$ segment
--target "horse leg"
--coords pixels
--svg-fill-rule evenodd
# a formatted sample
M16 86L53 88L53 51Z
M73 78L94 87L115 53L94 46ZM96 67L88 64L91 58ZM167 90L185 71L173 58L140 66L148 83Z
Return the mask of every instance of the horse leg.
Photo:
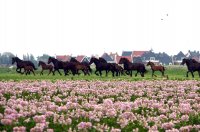
M21 69L20 71L21 68L16 68L16 72L21 73Z
M43 68L42 71L41 70L40 75L43 75Z
M137 77L138 71L138 69L135 75L135 77Z
M60 75L62 75L60 71L59 70L58 68L57 70Z
M35 77L35 74L33 70L31 70L34 75Z
M130 71L126 70L125 74L126 73L128 75L130 75Z
M113 70L112 72L112 76L114 77L114 73L115 74Z
M186 73L186 77L188 77L188 73L191 71L187 71Z
M103 71L99 70L100 76L102 76L102 72Z
M98 77L99 75L97 72L99 71L97 70L96 69L95 73Z
M193 71L192 70L191 72L193 79L194 77Z
M48 75L53 71L51 70L50 69Z
M154 75L154 70L152 70L152 78Z

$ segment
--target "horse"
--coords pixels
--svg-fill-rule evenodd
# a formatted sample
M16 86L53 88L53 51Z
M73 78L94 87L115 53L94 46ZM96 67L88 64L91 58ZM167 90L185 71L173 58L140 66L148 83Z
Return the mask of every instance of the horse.
M187 64L186 65L188 70L186 74L186 77L188 77L188 73L190 72L191 73L193 78L194 78L194 76L193 72L198 71L199 76L200 78L200 62L199 64L196 60L192 59L188 59L184 58L181 63L181 65Z
M142 77L144 77L144 73L148 72L147 71L145 68L145 65L142 63L132 63L126 58L122 58L119 60L119 64L123 64L124 66L124 70L128 71L126 73L130 75L132 78L132 70L136 70L137 71L135 75L136 77L139 71L139 73L140 73Z
M153 73L156 71L160 71L162 74L162 76L166 76L164 75L165 67L160 65L159 66L154 64L153 62L149 61L146 66L150 66L152 71L152 77L155 76L155 77L157 76Z
M22 73L21 70L23 68L26 66L32 66L34 70L38 70L34 67L36 66L30 61L24 61L20 59L17 57L13 57L12 59L12 63L13 65L16 61L16 67L17 65L16 72L21 73Z
M62 75L59 70L59 69L63 69L66 77L67 74L68 76L68 71L71 70L72 74L75 75L76 73L76 68L74 63L67 62L63 62L58 60L53 57L49 57L48 60L48 64L53 63L54 67L53 75L55 75L55 71L56 71L61 75Z
M24 73L27 74L25 75L30 74L31 71L34 75L35 77L34 68L31 66L24 66ZM23 74L23 73L22 72L22 74Z
M85 75L90 75L90 74L92 71L92 69L91 69L89 64L87 63L82 63L78 61L74 58L72 57L70 60L70 62L74 63L76 66L76 72L79 76L79 72L77 71L82 70L84 74ZM89 74L89 72L90 72L90 73Z
M117 64L115 63L107 63L107 62L104 58L100 57L99 56L99 61L103 62L101 63L106 63L111 65L110 68L113 68L109 70L114 70L115 73L116 71L116 76L120 76L122 74L123 76L123 68Z
M42 72L41 70L40 75L43 75L43 71L45 70L49 70L48 76L52 71L53 73L53 68L55 68L51 65L48 65L44 62L43 61L39 61L38 66L39 68L41 65L42 69Z
M103 63L100 61L98 61L100 60L94 57L93 56L90 60L89 64L90 66L93 62L95 64L96 68L95 74L97 75L101 74L99 75L102 76L102 71L105 70L106 72L106 76L107 76L109 71L111 70L112 74L113 77L114 75L114 70L112 69L112 65L111 65L107 63ZM99 73L100 74L97 73L98 71Z

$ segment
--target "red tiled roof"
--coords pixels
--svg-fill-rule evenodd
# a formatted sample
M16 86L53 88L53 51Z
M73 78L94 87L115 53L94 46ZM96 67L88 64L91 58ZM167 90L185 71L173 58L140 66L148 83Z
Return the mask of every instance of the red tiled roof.
M76 57L76 60L80 62L82 62L85 56L84 55L80 55Z
M57 59L61 61L69 61L71 58L71 56L67 55L57 55L56 58Z
M132 55L134 56L132 57L138 57L142 56L145 52L148 52L146 51L133 51Z
M120 63L119 62L121 58L127 58L131 63L132 61L132 60L131 56L116 56L116 63Z

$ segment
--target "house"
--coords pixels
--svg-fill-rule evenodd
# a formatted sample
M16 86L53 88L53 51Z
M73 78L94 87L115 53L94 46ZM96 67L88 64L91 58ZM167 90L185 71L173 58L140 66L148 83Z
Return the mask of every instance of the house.
M106 53L104 53L101 57L105 59L107 62L108 63L114 63L115 62L113 58L109 55Z
M56 59L60 61L70 61L71 57L72 56L66 55L56 55Z
M135 63L142 63L142 57L140 56L145 55L143 54L149 51L133 51L132 54L132 61Z
M195 61L200 61L200 55L199 51L190 51L190 49L186 55L187 58L191 58L197 60Z
M164 53L158 53L157 55L158 61L159 59L160 64L165 65L171 65L172 63L172 57L167 54L168 53L162 52Z
M133 51L123 51L121 56L131 56L132 59L132 55Z
M119 56L116 58L116 62L119 63L120 58L127 58L132 64L133 60L133 54L132 56L133 52L134 51L123 51L121 56Z
M132 57L140 57L145 53L149 51L147 51L133 51L132 53Z
M77 61L81 62L85 62L89 63L90 61L88 57L84 55L78 55L76 58Z
M123 58L124 57L130 56L131 59L132 57L131 62L142 62L142 58L140 57L145 53L149 51L123 51L122 54Z
M173 57L172 63L175 65L180 65L183 59L187 57L181 50L178 54L173 56Z
M119 56L117 52L115 53L110 52L109 56L114 60L115 63L116 61L116 57Z
M159 57L158 59L158 54L154 53L151 49L150 51L144 53L141 57L141 58L144 64L145 63L146 64L150 61L156 64L160 64Z

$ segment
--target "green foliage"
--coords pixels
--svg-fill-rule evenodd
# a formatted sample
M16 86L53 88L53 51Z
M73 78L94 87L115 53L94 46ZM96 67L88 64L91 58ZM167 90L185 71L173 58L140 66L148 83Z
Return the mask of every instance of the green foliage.
M10 93L4 93L3 96L5 97L7 101L11 98L12 94Z
M122 132L126 132L133 131L133 129L138 129L139 131L140 132L148 132L148 129L143 127L139 122L140 121L133 121L135 122L130 122L126 127L122 128Z
M184 126L191 125L199 125L200 123L200 114L196 114L198 115L189 115L189 120L187 121L182 121L179 123L175 125L175 128L179 129L180 128Z
M108 117L106 118L102 118L100 121L101 124L103 124L103 123L108 125L109 127L120 128L120 126L117 122L117 117L111 118L112 117Z
M5 108L1 105L0 106L0 113L4 113Z
M154 73L158 76L153 78L151 76L151 71L148 67L149 72L147 72L143 78L139 75L136 77L131 77L127 75L125 76L116 77L112 77L111 73L108 74L108 77L105 76L105 72L104 71L102 77L98 76L97 77L94 73L89 76L85 76L82 74L78 76L78 75L73 76L72 74L71 74L67 76L60 76L56 71L55 74L57 75L53 76L51 75L47 76L48 72L49 71L44 71L44 75L42 76L39 75L41 70L39 67L38 70L35 71L36 75L37 76L31 75L22 75L18 73L17 74L14 67L14 69L4 68L0 68L0 79L1 81L8 80L13 80L17 81L26 80L50 80L53 82L55 82L57 80L88 80L86 81L95 80L109 81L112 80L118 81L125 80L130 81L149 80L160 80L167 79L162 77L161 78L161 73L158 71ZM192 79L190 73L188 78L185 77L186 73L186 67L174 66L167 66L166 73L164 74L168 75L170 80L183 80ZM199 73L195 72L195 79L198 80L199 80L198 74ZM62 69L61 72L63 72ZM134 72L135 74L135 71Z
M130 101L134 102L134 101L138 98L140 97L136 95L132 95Z

